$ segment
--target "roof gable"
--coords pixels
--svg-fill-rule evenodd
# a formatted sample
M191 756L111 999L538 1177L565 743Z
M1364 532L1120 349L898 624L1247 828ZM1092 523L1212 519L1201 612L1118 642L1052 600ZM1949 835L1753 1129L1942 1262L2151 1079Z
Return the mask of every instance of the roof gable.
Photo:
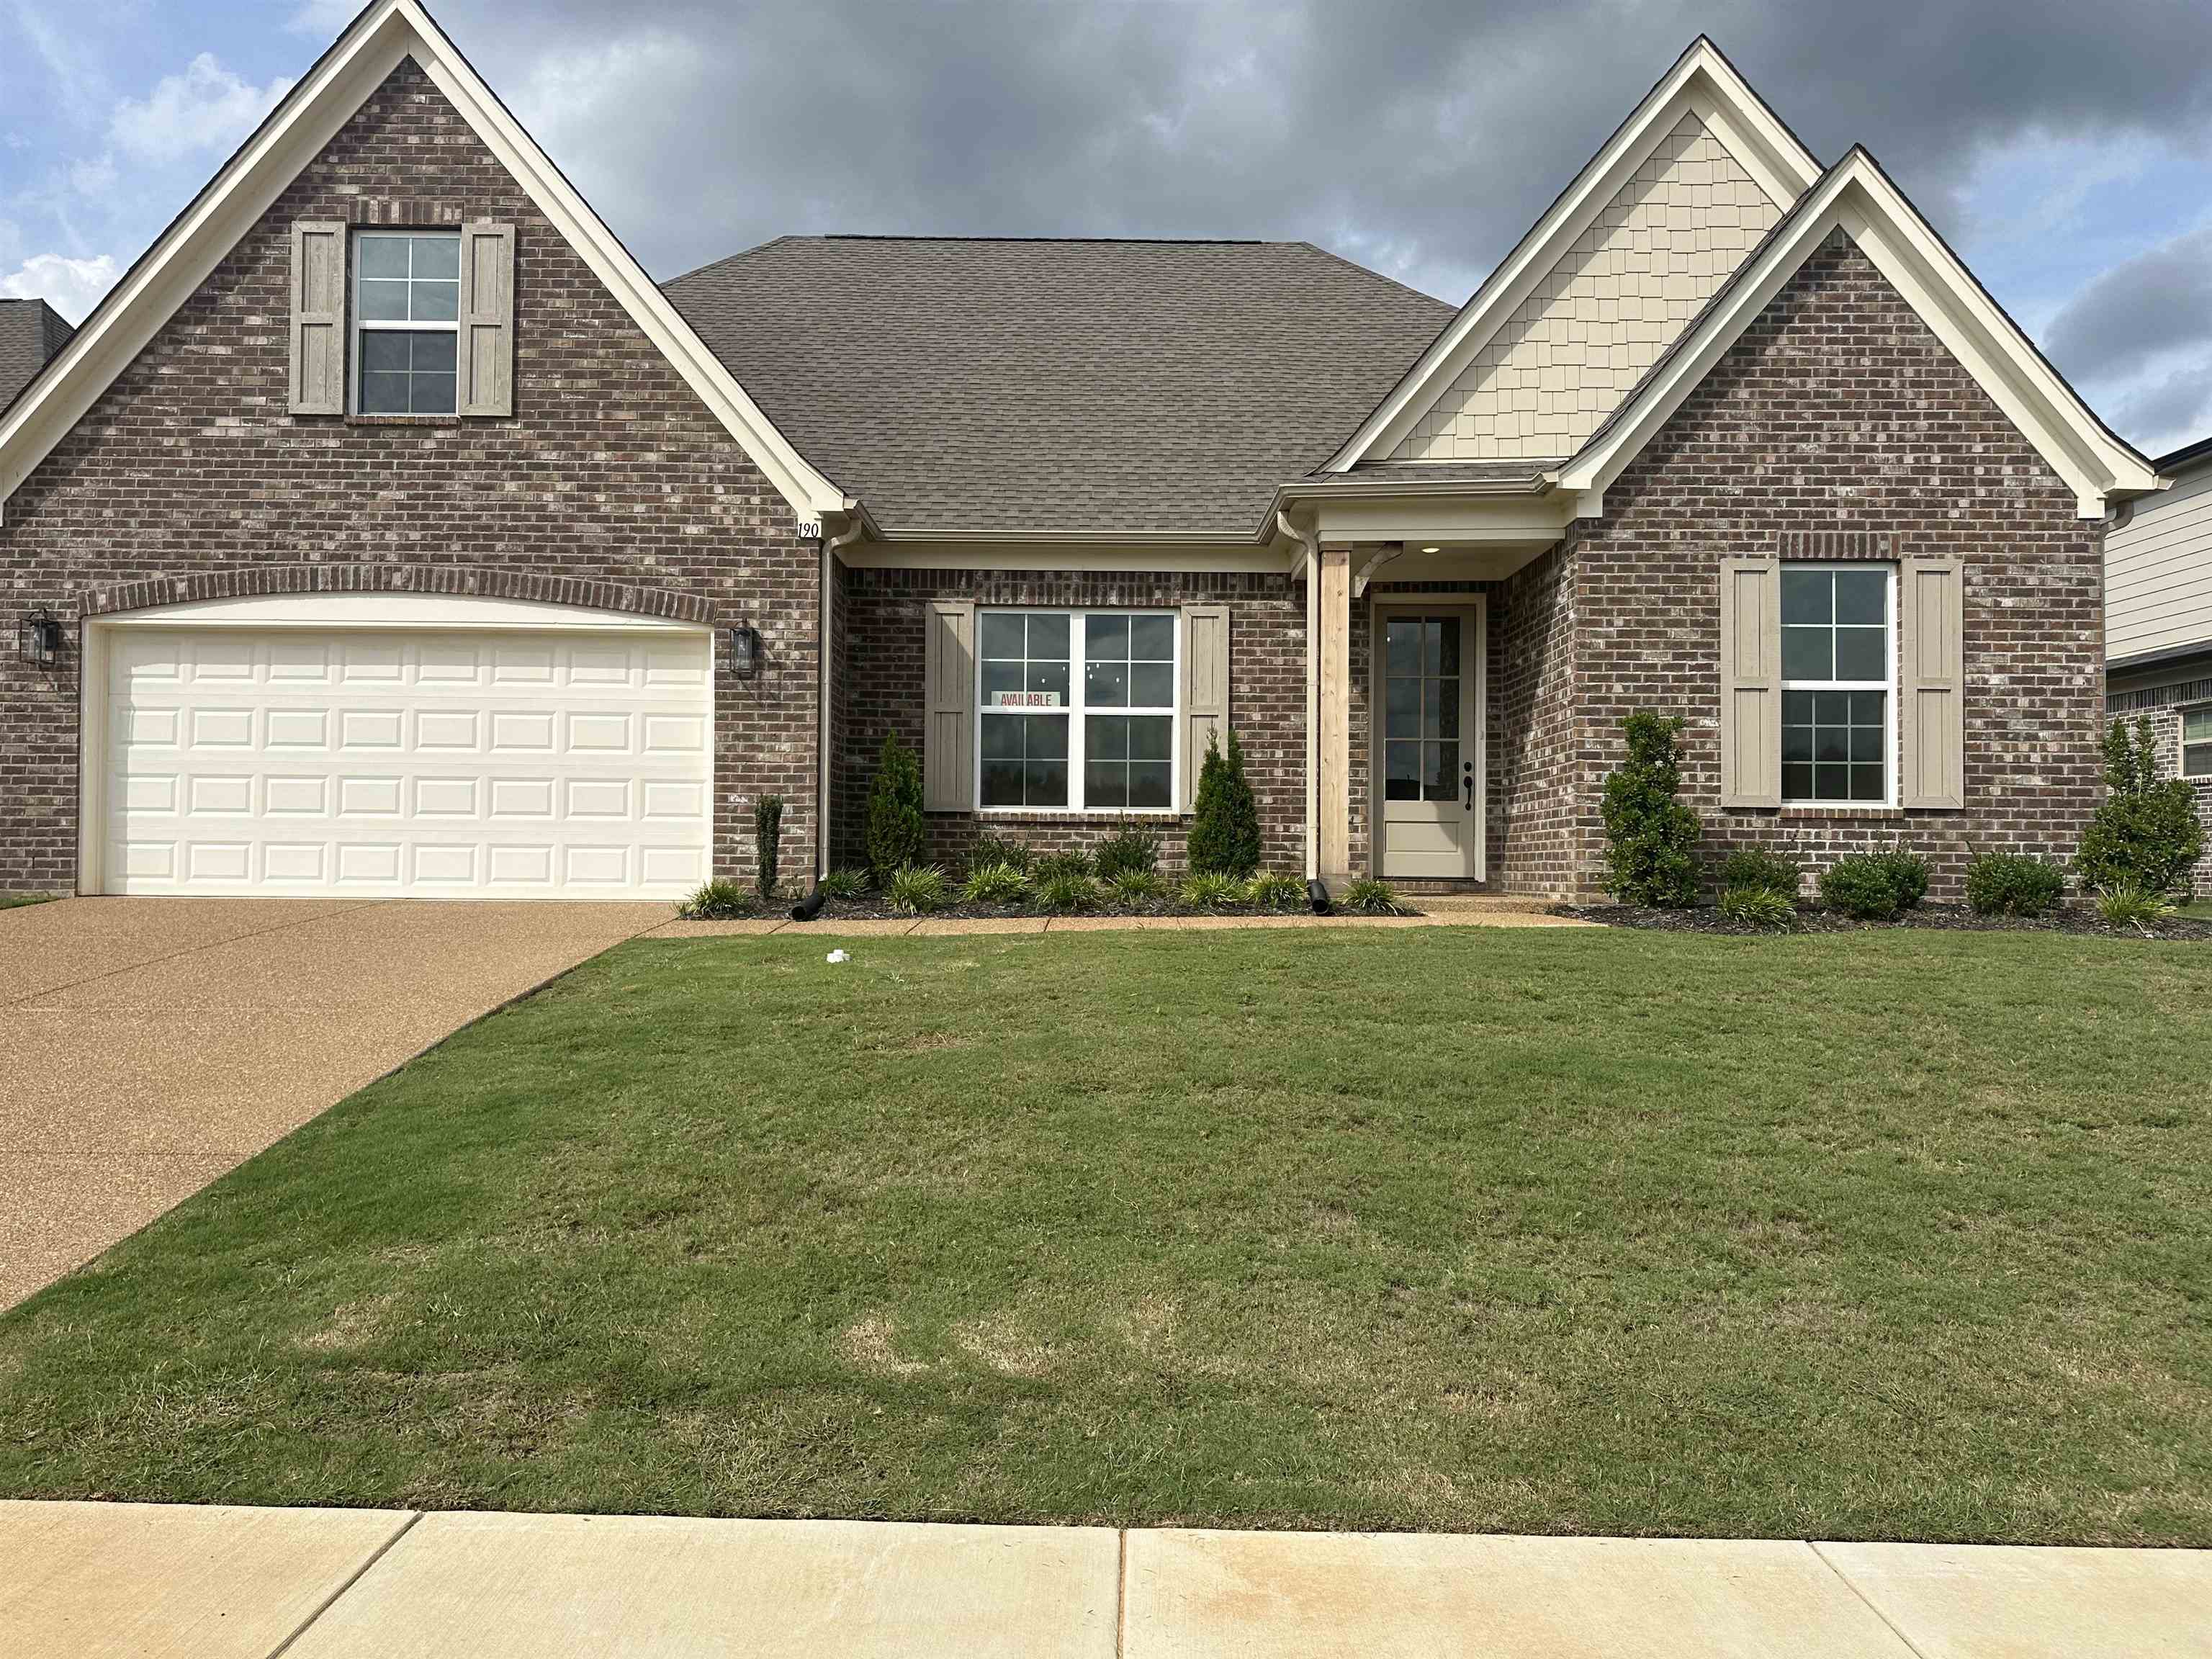
M1578 517L1599 516L1604 492L1832 230L1843 229L2027 439L2075 493L2081 517L2102 517L2109 499L2160 489L2156 468L2103 424L1978 283L1864 149L1856 148L1819 179L1743 262L1591 438L1557 471L1558 488L1581 495Z
M354 22L109 295L64 349L0 420L0 507L313 159L404 59L412 57L488 148L803 519L858 507L799 453L672 307L631 255L503 106L416 0L375 0Z
M1411 368L1325 465L1329 473L1379 459L1476 459L1570 453L1768 224L1820 175L1819 164L1703 35L1673 65ZM1727 247L1716 249L1709 229L1700 244L1698 220L1725 226ZM1605 324L1601 361L1592 355L1588 324Z

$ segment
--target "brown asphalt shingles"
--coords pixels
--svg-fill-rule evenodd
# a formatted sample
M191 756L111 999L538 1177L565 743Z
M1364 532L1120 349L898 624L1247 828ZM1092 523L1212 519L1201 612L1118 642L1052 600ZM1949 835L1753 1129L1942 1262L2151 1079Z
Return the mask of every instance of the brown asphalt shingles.
M0 912L0 1308L74 1268L328 1107L473 1018L615 944L667 920L665 904L506 904L107 898L70 900Z

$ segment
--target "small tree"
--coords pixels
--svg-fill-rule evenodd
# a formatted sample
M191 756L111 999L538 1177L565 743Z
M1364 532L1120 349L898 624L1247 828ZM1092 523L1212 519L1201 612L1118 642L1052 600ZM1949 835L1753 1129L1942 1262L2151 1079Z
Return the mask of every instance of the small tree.
M921 862L927 837L922 775L917 761L893 732L886 734L871 794L866 830L866 847L869 861L878 887L884 885L896 870Z
M2075 868L2086 886L2100 890L2135 888L2154 895L2168 895L2183 885L2203 852L2203 840L2191 786L2180 779L2160 780L2151 721L2140 717L2131 734L2124 720L2113 720L2105 740L2106 798L2095 812L2076 855Z
M1256 802L1245 775L1241 744L1233 729L1229 732L1226 753L1211 736L1196 792L1194 823L1188 839L1189 869L1195 874L1222 874L1243 881L1257 872L1262 848Z
M1698 869L1692 852L1701 830L1696 814L1675 799L1680 779L1675 738L1684 722L1680 719L1638 711L1625 721L1629 759L1607 776L1603 789L1602 819L1610 843L1606 890L1624 903L1661 907L1686 907L1695 902Z
M757 850L757 876L758 890L763 901L774 898L779 874L781 819L786 805L781 795L769 794L757 799L754 813Z

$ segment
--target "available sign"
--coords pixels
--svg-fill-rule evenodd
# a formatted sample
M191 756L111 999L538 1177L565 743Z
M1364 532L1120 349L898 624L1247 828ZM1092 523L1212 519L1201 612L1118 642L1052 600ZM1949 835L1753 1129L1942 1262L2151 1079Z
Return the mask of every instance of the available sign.
M999 690L992 693L989 706L994 709L1058 709L1062 707L1060 693L1055 691Z

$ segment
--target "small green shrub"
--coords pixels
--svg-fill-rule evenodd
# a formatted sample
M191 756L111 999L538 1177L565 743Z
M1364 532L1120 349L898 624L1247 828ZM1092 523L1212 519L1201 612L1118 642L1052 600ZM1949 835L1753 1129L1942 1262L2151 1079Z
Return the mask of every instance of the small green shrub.
M858 901L868 891L869 879L866 871L850 868L832 870L823 878L820 885L825 898L844 902Z
M1930 880L1927 862L1920 855L1899 849L1872 855L1888 878L1900 912L1918 908L1925 897Z
M1170 891L1170 884L1157 870L1125 870L1114 876L1105 884L1109 892L1115 902L1126 905L1142 905L1158 900Z
M1607 891L1624 903L1658 907L1686 907L1696 900L1698 872L1691 851L1700 832L1696 813L1676 799L1680 772L1674 739L1684 724L1680 719L1639 710L1625 721L1628 757L1606 777L1601 812L1609 842Z
M1210 871L1192 874L1182 883L1179 894L1182 903L1191 908L1202 911L1218 911L1239 906L1243 900L1244 888L1243 882L1224 872Z
M1151 831L1133 829L1124 830L1098 842L1094 850L1095 872L1100 879L1110 884L1117 876L1130 872L1152 872L1157 869L1161 847L1161 836Z
M780 830L785 803L781 795L769 794L757 799L754 811L758 893L763 901L772 900L777 888L780 857Z
M927 835L922 774L917 761L892 732L885 736L870 799L866 827L866 848L870 866L878 885L886 885L891 872L918 864L924 854Z
M679 906L678 913L684 920L711 921L741 919L755 915L758 907L752 893L739 881L717 878L703 884Z
M1821 901L1829 908L1857 920L1889 921L1918 904L1925 893L1928 878L1925 861L1911 854L1895 852L1871 854L1849 854L1837 860L1818 878Z
M1077 914L1096 909L1102 902L1102 890L1097 880L1084 871L1064 868L1037 875L1034 889L1039 907L1055 914Z
M1969 908L1979 915L2004 915L2031 918L2046 915L2057 907L2063 896L2065 879L2063 869L2037 858L2018 854L1995 853L1975 857L1967 866L1965 880L1965 896Z
M1802 869L1796 859L1756 848L1738 848L1729 853L1717 867L1717 884L1724 895L1730 890L1756 890L1778 894L1794 901L1800 886Z
M1256 801L1245 775L1242 744L1234 729L1229 731L1225 751L1210 738L1194 797L1193 823L1187 849L1191 870L1195 874L1221 873L1240 881L1250 878L1260 866L1261 847Z
M1353 913L1376 915L1404 914L1404 909L1395 889L1387 880L1373 878L1362 878L1348 883L1340 902L1342 908Z
M1051 854L1036 859L1030 872L1034 880L1040 884L1058 876L1073 876L1088 878L1096 874L1091 854L1079 849Z
M903 915L924 915L942 908L949 900L951 889L944 871L933 865L906 864L894 870L884 890L893 911Z
M1026 896L1029 879L1010 863L971 865L961 890L963 901L973 903L1006 904L1018 903Z
M2075 863L2084 884L2101 890L2137 889L2152 895L2169 895L2182 887L2203 850L2203 831L2196 814L2193 786L2179 779L2160 780L2151 721L2143 716L2131 733L2124 721L2114 720L2105 741L2106 799L2099 805L2083 836Z
M1718 897L1718 912L1723 918L1738 924L1771 931L1783 931L1795 927L1798 917L1793 896L1768 885L1724 886Z
M2150 924L2173 915L2176 908L2164 895L2130 884L2100 890L2096 902L2100 915L2108 922L2117 925L2131 925L2148 933Z
M1017 839L992 834L978 837L969 847L967 856L967 867L971 871L982 866L1002 864L1010 866L1026 877L1031 872L1034 854L1027 844Z
M1270 911L1291 911L1303 908L1308 902L1304 883L1296 877L1283 872L1264 872L1253 878L1245 890L1245 901L1256 909Z

